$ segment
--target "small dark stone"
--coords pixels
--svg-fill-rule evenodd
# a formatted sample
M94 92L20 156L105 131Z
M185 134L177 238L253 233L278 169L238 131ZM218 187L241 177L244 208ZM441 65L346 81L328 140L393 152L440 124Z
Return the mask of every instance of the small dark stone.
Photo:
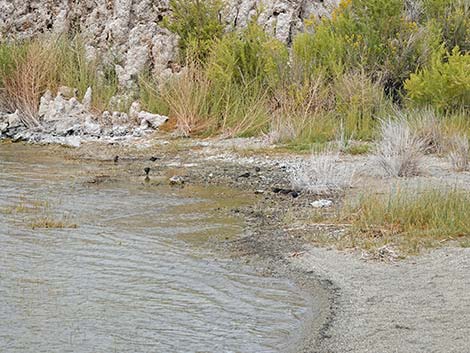
M147 176L149 175L150 169L151 168L147 167L143 169L145 170L144 171Z
M119 159L119 156L115 156L113 160L114 160L114 163L118 163Z
M274 193L278 193L281 192L282 189L277 187L273 187L272 190Z
M244 173L240 175L239 174L239 178L246 178L250 177L251 174L249 172L245 172L247 173Z
M257 173L261 171L261 168L257 166L256 168L255 166L255 170Z
M278 193L285 195L287 195L291 193L292 191L293 190L285 189L280 189L282 190Z
M154 162L161 159L160 157L152 156L149 160L153 162Z
M290 195L294 198L295 198L299 197L299 193L296 191L292 191L291 193L290 191Z

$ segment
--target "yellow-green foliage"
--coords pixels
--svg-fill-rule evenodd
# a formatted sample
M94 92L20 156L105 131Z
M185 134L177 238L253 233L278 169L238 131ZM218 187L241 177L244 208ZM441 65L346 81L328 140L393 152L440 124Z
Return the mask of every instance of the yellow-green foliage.
M314 26L314 31L301 34L294 39L293 47L294 63L302 68L306 75L316 74L321 70L334 77L352 69L361 68L383 81L389 90L396 90L400 88L404 79L419 66L426 64L430 54L438 45L438 31L430 25L426 27L419 27L417 23L406 17L403 0L343 0L330 18L324 18Z
M248 24L247 28L240 32L231 32L225 35L221 40L214 44L214 48L209 58L208 65L208 72L210 79L222 85L229 84L245 85L253 83L257 83L273 87L279 82L282 71L287 69L288 55L287 47L282 43L266 34L259 25L253 21Z
M426 16L426 20L434 22L438 25L441 31L443 43L449 51L458 45L464 53L470 51L470 1L466 0L427 0L421 2Z
M470 53L462 54L457 47L447 56L446 60L442 60L440 55L435 55L432 64L416 73L411 75L410 79L405 82L405 88L410 99L414 103L420 105L431 105L441 110L449 110L470 109Z
M214 41L222 37L224 27L220 20L220 14L223 5L221 0L170 0L169 4L172 12L171 19L165 19L163 24L171 31L179 35L180 39L179 45L181 52L181 58L183 62L188 55L194 60L204 61L209 53Z

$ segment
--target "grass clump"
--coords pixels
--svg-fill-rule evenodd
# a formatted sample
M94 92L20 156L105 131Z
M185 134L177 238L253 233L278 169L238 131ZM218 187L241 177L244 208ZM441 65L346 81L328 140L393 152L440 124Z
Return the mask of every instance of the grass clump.
M468 192L456 189L438 190L434 189L412 190L398 188L393 191L384 195L369 193L362 196L357 200L345 205L339 214L342 222L346 221L351 224L352 228L345 240L352 246L356 246L368 249L381 247L387 244L397 246L404 253L418 253L420 249L440 244L441 242L470 236L470 196Z
M69 222L66 218L60 219L56 219L52 217L48 216L42 216L35 219L31 222L30 226L33 230L36 229L73 229L78 228L78 225L74 223Z
M453 136L450 142L451 146L448 158L454 171L460 172L461 171L466 171L470 169L470 147L469 140L467 136L462 134L458 134Z

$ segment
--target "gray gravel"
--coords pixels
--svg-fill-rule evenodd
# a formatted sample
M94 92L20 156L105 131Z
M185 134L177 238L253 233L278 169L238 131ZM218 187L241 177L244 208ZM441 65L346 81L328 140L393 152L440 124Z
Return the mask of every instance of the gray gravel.
M470 352L470 248L444 248L394 264L362 261L352 254L318 248L310 247L302 257L291 258L291 262L295 267L305 271L312 271L322 277L330 279L339 290L335 303L334 317L320 344L320 352L424 352L461 353Z

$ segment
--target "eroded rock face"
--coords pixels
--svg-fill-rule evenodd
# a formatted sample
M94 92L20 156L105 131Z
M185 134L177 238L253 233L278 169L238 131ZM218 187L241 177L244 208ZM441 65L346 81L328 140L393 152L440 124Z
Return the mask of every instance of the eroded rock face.
M47 31L58 33L81 33L85 41L88 59L99 56L109 64L115 65L119 80L123 87L131 86L133 77L147 65L153 68L157 75L168 75L171 71L171 65L175 60L177 52L177 37L161 26L162 19L169 14L168 0L86 0L76 1L52 0L0 0L0 40L7 37L18 38L31 37ZM249 20L259 12L258 22L270 33L284 42L289 42L297 31L302 28L303 20L312 16L326 16L340 0L225 0L227 6L222 16L228 27L245 27Z

